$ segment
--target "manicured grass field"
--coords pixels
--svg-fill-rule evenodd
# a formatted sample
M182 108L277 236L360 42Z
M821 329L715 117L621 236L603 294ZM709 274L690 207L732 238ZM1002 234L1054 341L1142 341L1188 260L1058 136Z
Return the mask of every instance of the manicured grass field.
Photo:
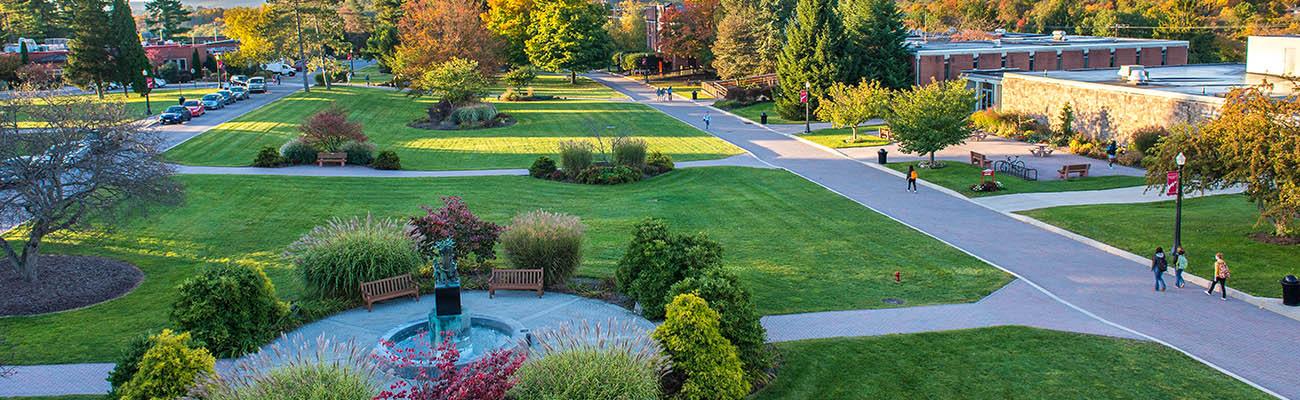
M1223 252L1231 270L1228 286L1259 296L1281 298L1280 279L1288 274L1300 275L1296 260L1300 246L1261 243L1248 236L1254 232L1271 232L1271 225L1255 226L1259 211L1242 195L1220 195L1184 200L1182 242L1189 258L1189 273L1208 279L1213 275L1214 252ZM1167 249L1171 246L1175 207L1174 201L1152 203L1058 207L1021 212L1026 215L1145 257L1150 256L1158 245Z
M881 146L889 144L889 140L876 136L875 133L879 126L863 126L858 129L858 142L849 142L852 137L852 131L848 128L839 128L816 130L808 134L801 134L800 137L825 146L833 148L848 148Z
M804 124L803 119L789 120L782 118L775 110L774 102L762 102L747 106L726 110L729 112L751 120L757 123L761 122L761 113L766 112L768 116L768 124ZM812 116L812 121L817 123L816 116Z
M197 99L208 93L218 90L214 87L200 87L196 89L188 84L171 84L170 88L154 89L150 94L148 103L152 106L153 115L159 114L169 106L179 104L178 99L182 94L188 99ZM125 95L120 90L105 93L103 101L123 102L130 117L134 119L142 119L147 117L146 98L133 92ZM32 120L29 116L22 116L18 125L22 128L36 127L40 125L37 121ZM99 102L97 94L75 95L75 97Z
M543 209L579 215L587 227L584 262L577 274L592 277L612 277L636 223L647 217L665 218L676 231L705 232L724 247L724 262L752 291L760 312L767 314L892 307L883 298L903 299L906 306L974 301L1009 282L1007 274L785 171L732 167L684 169L638 183L613 186L585 186L516 176L467 178L401 179L245 176L180 176L187 189L186 203L181 207L162 209L123 225L110 234L49 240L42 251L48 254L93 254L130 261L145 271L146 279L138 289L122 298L86 309L42 316L0 319L0 330L16 346L17 364L111 361L130 337L165 325L175 286L206 264L233 262L264 267L283 299L299 299L305 292L293 268L282 256L285 247L328 218L371 214L382 217L405 217L421 212L420 205L439 205L439 196L461 195L476 214L504 225L518 212ZM893 284L893 271L903 271L905 284Z
M353 79L353 83L365 85L367 75L369 76L371 85L378 85L390 82L393 78L393 74L381 72L378 64L372 64L354 71Z
M980 197L1021 193L1077 191L1110 189L1144 185L1143 177L1123 176L1101 176L1063 180L1048 180L1028 181L1012 176L1001 176L996 179L1004 184L1005 190L988 193L971 191L970 186L980 183L981 169L972 165L956 161L946 161L943 169L919 169L919 179L940 185L969 197ZM917 164L917 162L887 163L890 168L903 172L908 171L908 166Z
M1023 327L996 327L980 329L860 338L799 341L777 344L784 359L776 379L753 399L1027 399L1040 398L1063 399L1267 399L1272 397L1177 352L1154 343Z
M386 89L357 87L337 87L329 91L317 89L309 93L296 93L223 124L167 152L167 159L182 164L216 166L248 166L263 146L278 147L298 135L297 125L312 113L333 105L347 108L354 120L363 124L366 133L379 150L396 150L404 169L419 170L452 170L526 168L540 155L556 156L559 141L574 139L593 140L593 133L608 137L621 134L643 138L649 143L649 150L666 152L676 161L715 159L740 154L739 148L641 104L592 100L568 100L496 103L497 108L519 120L515 125L498 128L448 131L413 128L406 124L425 115L425 109L435 101L431 98L412 98L400 92ZM588 93L599 93L596 89L576 89Z
M536 79L529 85L534 91L534 95L546 95L567 98L596 99L626 99L626 96L604 85L582 76L578 76L576 84L570 84L568 75L542 72L538 74ZM493 98L506 90L506 85L498 79L489 90Z

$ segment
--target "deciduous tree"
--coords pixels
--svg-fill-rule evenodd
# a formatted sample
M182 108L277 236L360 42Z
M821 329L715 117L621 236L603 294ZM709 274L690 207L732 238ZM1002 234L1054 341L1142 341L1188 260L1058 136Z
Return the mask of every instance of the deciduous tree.
M542 0L537 2L533 16L533 23L530 28L531 37L526 42L526 50L530 62L540 68L556 71L566 70L570 72L570 82L576 84L576 72L603 67L608 59L611 43L608 33L603 27L606 16L606 9L599 4L580 0Z
M483 74L493 73L502 63L502 45L498 37L490 32L480 18L480 3L475 0L408 0L403 7L403 17L399 24L400 40L392 66L399 80L410 81L419 79L436 65L457 58L474 61Z
M698 63L707 65L712 59L712 47L716 34L715 16L719 5L718 0L686 0L681 6L667 6L660 20L660 51L667 54L690 59Z
M889 111L892 92L877 82L864 80L857 85L851 86L840 83L833 84L822 99L821 105L818 110L818 119L831 122L835 128L852 128L852 142L858 142L858 126L876 118L885 118Z
M896 94L892 101L892 107L887 122L902 152L922 155L929 154L929 165L935 165L934 153L947 147L963 143L970 134L970 117L975 101L975 96L972 90L966 88L966 80L954 80L942 82L936 82L907 91Z
M798 0L795 20L787 27L786 42L777 62L777 74L780 85L776 94L776 109L784 118L795 119L803 117L804 105L800 103L800 93L806 83L810 86L809 107L815 112L818 107L818 95L825 92L833 83L844 81L848 67L844 65L848 42L832 0Z
M481 68L475 61L458 58L454 58L438 64L412 82L412 92L418 94L429 94L454 105L458 105L479 100L486 92L488 81L480 72Z
M367 44L364 54L378 61L380 70L384 72L391 72L391 61L397 46L400 42L397 26L402 16L402 6L403 0L375 0L373 6L376 12L373 27L371 34L367 39Z
M643 52L647 50L646 23L644 13L646 8L651 6L650 3L634 0L628 0L617 3L616 18L610 18L606 25L606 29L611 37L616 51L631 52Z
M765 6L762 1L748 0L728 0L721 3L723 16L717 27L717 34L712 47L713 59L711 64L721 78L732 79L775 72L777 59L784 38L780 34L781 23L775 10Z
M245 7L237 7L228 9L224 12L225 30L226 35L241 42L237 51L223 55L223 61L232 65L238 65L246 67L269 62L286 53L289 45L297 43L290 39L289 32L283 31L276 21L276 11L268 6L264 5L255 8Z
M531 35L529 30L532 24L532 15L534 7L534 0L487 0L488 9L481 16L488 29L503 39L506 60L512 64L521 65L529 63L526 47L526 42Z
M15 91L0 103L4 118L0 125L0 215L19 215L28 221L15 232L23 236L21 242L0 237L0 246L8 260L29 283L40 277L39 255L43 240L51 233L87 228L92 220L97 227L111 226L124 212L144 210L148 204L173 202L180 199L180 186L171 179L174 170L161 159L160 137L133 121L122 103L92 100L75 96L59 96L49 92L29 88ZM19 116L25 116L45 127L37 129L20 128Z
M162 39L170 39L179 37L188 32L189 28L186 24L190 22L191 14L185 7L180 0L153 0L145 3L146 23L147 29L160 31Z

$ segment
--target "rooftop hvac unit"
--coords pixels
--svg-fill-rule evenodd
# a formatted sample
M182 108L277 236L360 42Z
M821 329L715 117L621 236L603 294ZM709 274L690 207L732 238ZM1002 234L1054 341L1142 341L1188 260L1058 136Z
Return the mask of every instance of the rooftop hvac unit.
M1055 30L1052 32L1052 36L1053 40L1060 41L1065 41L1066 39L1066 35L1065 31L1061 30Z
M1144 71L1146 68L1142 65L1124 65L1119 68L1118 72L1118 76L1122 79L1127 79L1131 76L1134 71Z

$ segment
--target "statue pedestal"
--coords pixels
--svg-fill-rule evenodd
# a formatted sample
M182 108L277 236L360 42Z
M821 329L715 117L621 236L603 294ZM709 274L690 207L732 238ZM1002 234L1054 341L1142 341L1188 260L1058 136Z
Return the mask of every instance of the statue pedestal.
M435 307L428 315L430 338L430 344L436 348L449 334L451 337L451 341L462 354L471 351L470 334L471 323L470 319L465 313L460 301L460 287L458 283L435 286Z

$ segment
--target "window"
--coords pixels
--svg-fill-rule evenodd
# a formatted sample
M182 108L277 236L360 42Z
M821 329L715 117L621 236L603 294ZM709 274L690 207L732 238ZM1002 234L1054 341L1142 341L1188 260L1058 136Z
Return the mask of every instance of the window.
M1031 71L1035 70L1036 53L1030 52L1028 58L1029 56L1029 60L1028 69Z
M1086 49L1083 52L1083 59L1082 63L1084 68L1091 68L1089 57L1090 51Z
M949 58L946 55L944 59L943 70L943 76L945 81L951 79L951 66Z
M1062 61L1063 56L1061 52L1062 51L1058 51L1056 55L1056 70L1062 70L1063 68L1063 59Z
M1168 51L1167 47L1162 47L1161 52L1161 65L1167 65L1168 59Z

